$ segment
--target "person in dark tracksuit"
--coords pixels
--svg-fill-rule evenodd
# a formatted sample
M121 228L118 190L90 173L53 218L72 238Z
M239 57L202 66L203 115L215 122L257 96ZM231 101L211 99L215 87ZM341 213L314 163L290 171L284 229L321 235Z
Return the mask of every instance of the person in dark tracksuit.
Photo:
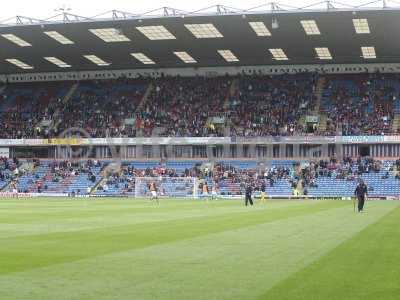
M266 186L265 181L263 181L260 189L261 193L260 194L260 203L265 203L266 201Z
M245 205L247 206L249 202L251 206L252 204L253 206L252 195L252 190L253 190L251 185L249 182L246 186L245 193Z
M368 189L366 184L361 180L360 181L356 188L354 193L356 196L358 200L358 212L362 212L363 210L366 196L368 193Z

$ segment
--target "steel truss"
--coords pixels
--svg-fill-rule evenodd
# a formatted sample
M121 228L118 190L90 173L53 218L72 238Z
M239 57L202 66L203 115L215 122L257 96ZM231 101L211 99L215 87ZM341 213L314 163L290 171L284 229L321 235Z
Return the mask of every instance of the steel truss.
M287 13L297 13L314 11L318 12L341 11L386 10L396 10L400 9L400 0L379 0L371 1L358 5L351 5L337 1L327 0L301 7L296 7L277 2L271 2L247 9L243 9L235 8L223 5L216 5L193 11L190 12L170 7L163 7L143 13L134 13L117 10L112 10L90 17L81 16L76 14L70 13L70 9L63 7L56 10L58 13L50 17L42 19L26 16L19 15L0 21L0 27L55 24L85 22L106 21L136 19L146 19L168 17L186 17L205 16L228 15L236 15L257 14L264 13L268 14Z

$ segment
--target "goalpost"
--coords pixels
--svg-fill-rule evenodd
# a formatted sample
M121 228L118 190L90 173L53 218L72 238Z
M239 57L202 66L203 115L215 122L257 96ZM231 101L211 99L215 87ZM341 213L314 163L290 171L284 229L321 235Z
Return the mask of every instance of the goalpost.
M154 182L157 188L157 192L159 196L172 197L197 198L198 194L198 179L194 177L135 177L135 197L146 197L150 195L149 185Z

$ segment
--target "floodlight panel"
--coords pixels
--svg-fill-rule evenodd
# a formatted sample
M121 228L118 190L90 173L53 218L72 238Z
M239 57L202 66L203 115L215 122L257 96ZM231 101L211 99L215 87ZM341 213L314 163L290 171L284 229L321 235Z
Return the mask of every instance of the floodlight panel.
M34 67L18 59L14 58L9 58L11 59L4 59L8 62L22 69L28 70L29 69L33 69Z
M304 30L307 35L319 35L321 34L319 29L315 20L301 20L300 22Z
M208 38L222 38L223 36L214 25L210 23L205 23L207 24L186 24L184 25L195 37L199 39Z
M353 25L356 33L359 34L369 34L370 32L369 23L368 25L368 20L364 18L360 19L353 19Z
M74 44L74 42L68 38L56 31L46 31L43 33L47 35L51 38L60 43L64 45Z
M267 36L271 36L271 32L269 30L266 26L264 22L249 22L249 24L254 31L257 35L258 36L264 37Z
M130 40L129 38L122 33L122 31L116 28L104 28L100 29L90 29L88 30L99 38L108 43L117 42L129 42Z
M107 62L95 55L91 54L89 55L84 55L84 57L93 63L99 66L108 66L111 64Z
M6 39L15 44L21 47L28 47L32 46L31 44L19 37L14 34L2 34L1 36Z
M278 60L288 60L288 58L283 49L279 48L272 48L274 49L269 49L269 50L273 57L273 59Z
M372 59L377 57L376 54L375 47L373 46L362 46L361 48L362 56L363 58L368 59Z
M217 50L217 52L226 60L224 61L231 62L238 62L239 60L233 53L231 50Z
M44 57L44 59L57 66L61 68L69 68L72 66L68 64L62 60L55 57Z
M191 55L184 51L176 51L173 53L185 63L189 64L190 63L197 63L197 62Z
M135 28L138 30L148 38L148 39L153 40L169 40L176 39L176 37L167 29L163 26L139 26Z
M332 56L330 52L329 48L325 47L316 47L315 50L316 53L318 58L322 60L332 60Z
M132 56L144 64L155 64L155 62L146 55L143 53L131 53L131 57Z

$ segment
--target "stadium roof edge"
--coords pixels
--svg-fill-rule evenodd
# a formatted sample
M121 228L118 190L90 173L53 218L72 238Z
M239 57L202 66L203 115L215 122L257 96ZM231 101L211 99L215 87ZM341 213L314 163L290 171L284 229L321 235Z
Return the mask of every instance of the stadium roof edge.
M0 74L28 73L27 69L11 63L17 59L31 66L35 73L50 73L60 71L61 67L48 61L45 57L54 57L66 63L72 71L101 71L106 64L100 65L84 59L89 55L101 58L107 65L108 70L154 68L162 69L186 67L185 63L175 54L185 52L193 58L191 63L198 67L233 67L257 65L317 65L324 62L315 49L329 49L331 64L372 63L400 63L400 41L395 39L386 39L388 32L400 27L400 8L394 8L387 5L379 9L370 7L339 7L328 0L324 9L309 6L298 9L275 4L242 10L221 6L214 6L190 13L167 7L149 12L145 16L119 11L112 11L90 18L68 13L66 8L59 16L62 21L51 18L45 20L19 16L17 20L18 25L0 25ZM219 50L230 50L238 58L227 60L220 55ZM132 52L151 59L152 65L134 58ZM259 13L260 8L268 9L267 13ZM277 51L284 53L286 57L275 55ZM163 17L154 17L158 13L162 13ZM111 19L106 18L111 13Z
M224 15L248 15L265 13L266 14L311 13L326 12L339 12L352 11L356 12L376 10L400 10L400 2L389 0L379 0L357 5L353 5L345 4L340 2L327 0L301 7L296 7L277 2L273 2L246 9L234 8L222 5L216 5L190 12L175 8L167 7L163 7L142 13L134 13L117 10L112 10L89 17L81 16L63 11L56 15L42 19L26 16L17 15L4 20L0 20L0 27L28 26L75 23L84 22L114 21L121 20L130 20L160 18L176 18L213 16ZM378 2L382 5L377 6ZM394 5L389 4L394 2Z
M267 65L261 66L257 65L253 66L227 67L196 67L174 68L160 69L156 68L128 69L120 69L89 71L82 71L78 72L74 71L44 72L36 72L8 74L0 74L0 82L26 82L49 81L66 81L110 79L122 77L133 78L141 77L150 78L156 78L162 76L173 76L190 77L199 76L212 77L229 75L234 76L241 74L258 74L271 75L288 74L307 73L311 72L325 74L343 74L372 73L380 72L381 73L400 73L400 63L365 63L363 64L330 64L308 65Z

